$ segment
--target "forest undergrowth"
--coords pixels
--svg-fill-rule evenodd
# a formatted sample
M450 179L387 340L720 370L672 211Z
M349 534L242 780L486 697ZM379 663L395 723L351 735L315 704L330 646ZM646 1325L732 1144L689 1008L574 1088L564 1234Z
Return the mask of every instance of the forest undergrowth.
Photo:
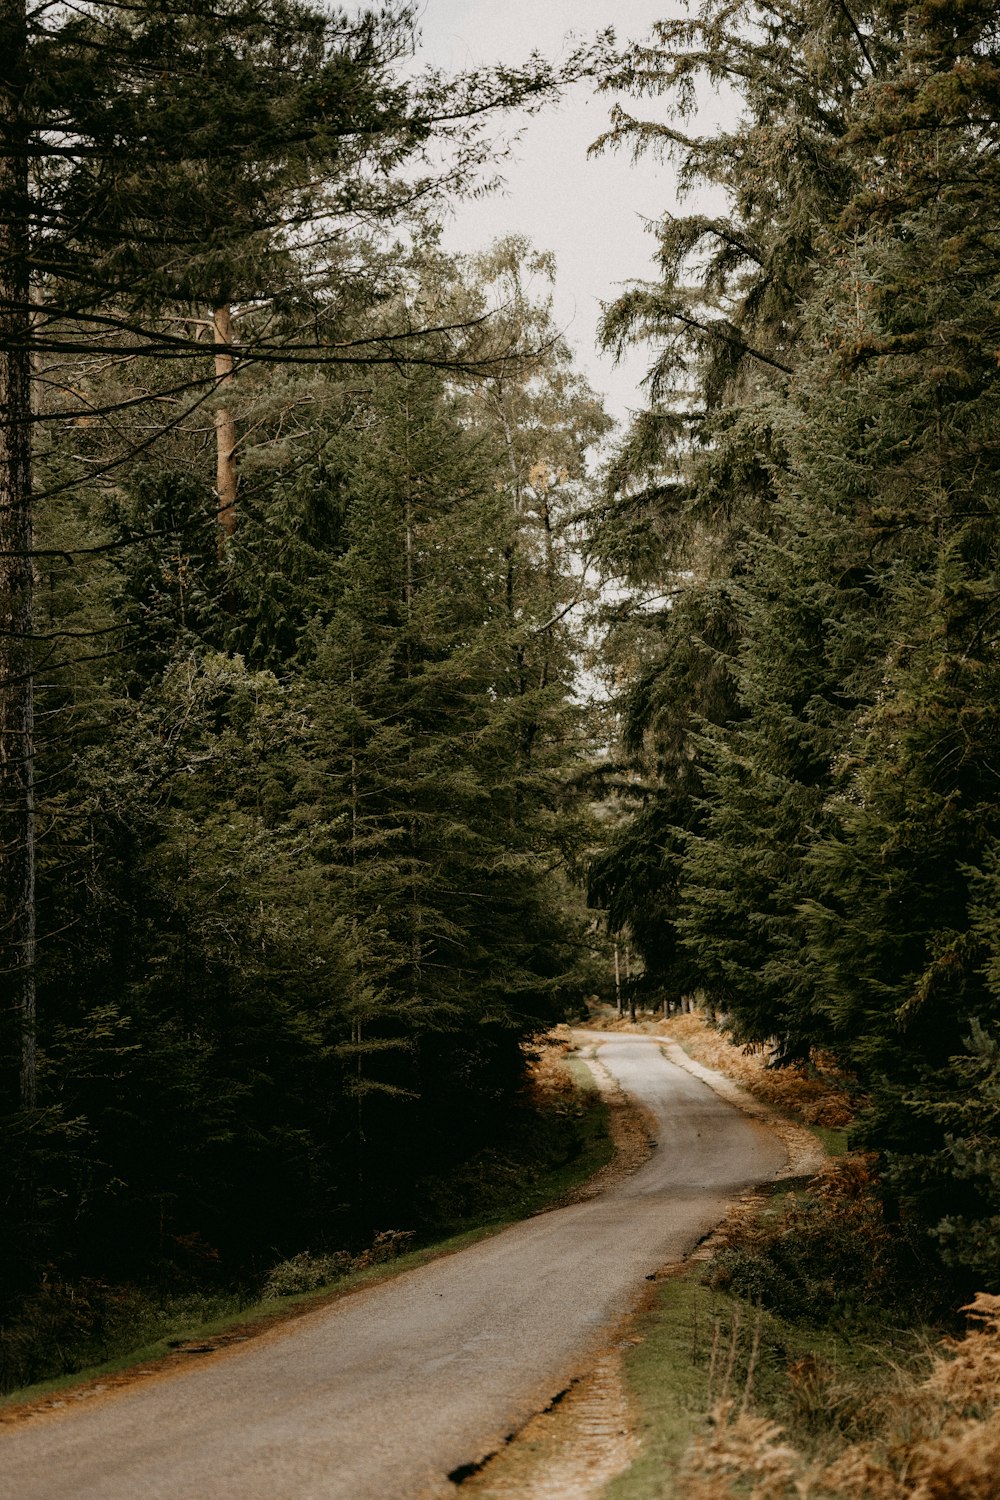
M1000 1298L981 1292L965 1309L970 1324L964 1336L944 1338L933 1353L914 1356L900 1365L886 1360L854 1381L821 1357L807 1355L786 1365L792 1419L783 1423L754 1407L753 1380L762 1338L760 1313L747 1336L746 1372L742 1392L733 1388L740 1329L733 1320L727 1346L719 1324L715 1325L708 1384L714 1400L706 1430L691 1444L678 1477L687 1500L727 1500L736 1494L751 1500L952 1500L993 1500L1000 1466Z
M967 1307L968 1331L944 1336L926 1327L886 1323L869 1331L843 1320L822 1327L800 1317L786 1317L707 1285L699 1265L663 1282L638 1328L640 1339L625 1361L642 1449L633 1466L609 1486L601 1500L867 1500L986 1500L996 1496L1000 1402L1000 1300L982 1293Z

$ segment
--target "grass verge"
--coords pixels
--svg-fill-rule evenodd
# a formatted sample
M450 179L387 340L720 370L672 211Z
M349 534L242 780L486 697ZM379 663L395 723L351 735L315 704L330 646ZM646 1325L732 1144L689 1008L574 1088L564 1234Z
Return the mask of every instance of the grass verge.
M703 1489L685 1469L685 1457L694 1441L710 1439L719 1424L719 1410L738 1413L745 1406L781 1428L783 1436L810 1462L832 1463L849 1442L863 1442L869 1437L875 1398L884 1394L887 1371L917 1362L926 1368L927 1339L923 1331L882 1326L861 1336L856 1328L817 1328L795 1323L704 1285L700 1265L660 1282L635 1327L640 1342L625 1355L625 1372L636 1411L642 1451L630 1468L606 1487L601 1500L687 1500L691 1494L729 1496L729 1480ZM748 1476L733 1475L739 1486Z

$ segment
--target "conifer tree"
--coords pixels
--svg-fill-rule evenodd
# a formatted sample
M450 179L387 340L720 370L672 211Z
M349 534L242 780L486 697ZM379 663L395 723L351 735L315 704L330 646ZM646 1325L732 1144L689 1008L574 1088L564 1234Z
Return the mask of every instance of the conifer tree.
M593 889L615 923L633 922L650 981L666 986L668 996L708 984L722 1005L739 993L742 959L724 958L708 973L693 906L683 920L686 849L705 852L705 818L722 788L708 789L702 773L747 717L735 664L745 626L745 589L762 543L779 532L778 489L786 461L779 407L786 384L803 353L801 310L814 276L818 242L844 203L854 177L851 158L841 150L852 101L888 51L869 36L867 17L821 3L789 3L776 8L703 6L695 18L661 23L648 44L634 46L613 82L638 94L669 99L670 121L645 121L617 107L598 147L662 153L675 159L682 191L708 187L725 198L718 213L665 214L656 226L660 281L631 288L606 311L604 335L611 348L649 340L658 350L647 379L650 407L637 418L610 471L608 496L597 534L606 562L635 600L631 611L619 599L608 619L626 684L619 696L624 756L616 775L623 799L635 808L594 864ZM706 941L749 943L748 919L761 935L772 919L737 874L741 863L756 864L750 836L743 852L719 853L729 873L702 871ZM746 113L732 130L703 136L684 126L694 110L698 80L739 89ZM750 1028L781 1029L764 1007ZM714 902L724 907L735 882L742 889L725 918Z
M857 509L855 525L881 563L872 570L887 624L869 708L855 718L833 807L838 825L814 852L822 895L811 909L813 944L824 965L824 995L848 1055L873 1096L866 1137L885 1151L893 1183L904 1204L940 1233L952 1259L982 1272L995 1262L997 1136L989 1110L965 1109L958 1099L973 1076L990 1096L998 1000L990 979L990 925L983 912L997 834L998 787L992 749L996 733L996 660L992 620L997 589L995 423L997 384L989 319L998 271L993 224L999 182L982 134L995 129L995 16L989 7L969 5L947 14L920 9L912 13L898 67L861 102L851 134L858 149L879 151L881 173L863 182L844 216L844 236L853 240L858 293L854 319L840 324L841 380L864 406L865 506Z
M612 874L623 897L644 853L653 895L665 892L691 968L741 1038L778 1042L787 1056L831 1046L871 1101L857 1138L879 1149L898 1209L933 1235L953 1263L987 1277L997 1261L994 920L997 791L991 746L995 741L995 363L990 309L995 292L995 13L974 4L855 12L828 6L783 7L780 35L772 15L723 36L711 8L692 26L702 46L666 68L647 52L651 81L672 85L698 67L737 80L749 112L733 135L691 145L666 132L692 172L708 163L740 212L673 232L668 245L729 246L706 264L724 301L713 314L680 299L676 274L613 313L610 331L660 331L698 340L703 356L689 367L696 399L674 392L672 411L648 416L621 464L641 463L610 509L611 546L630 547L629 506L666 512L640 473L656 476L656 447L637 445L697 419L703 451L681 468L669 452L658 472L683 481L668 492L682 518L702 516L717 574L700 571L693 527L679 552L685 595L728 597L733 625L724 665L732 697L729 718L697 711L689 741L700 774L691 817L654 830L654 858L638 836ZM651 756L690 723L691 696L656 674L669 652L654 653L637 683L634 717ZM667 641L692 627L682 602L662 624ZM619 120L640 142L657 134ZM739 370L726 366L721 346L739 354ZM765 376L768 357L787 368Z
M392 328L345 329L344 311L377 300L354 244L361 221L385 227L448 185L465 185L489 158L488 122L497 108L541 101L594 61L583 48L559 71L533 56L523 68L489 70L450 81L434 74L405 86L396 72L412 41L413 14L395 3L356 18L289 0L250 0L123 7L93 2L69 11L9 11L3 80L3 333L9 442L0 453L4 502L3 595L13 612L0 648L3 763L2 928L12 941L6 964L19 975L23 1099L33 1096L34 893L31 614L32 487L27 439L32 422L87 432L78 454L64 448L60 488L92 491L95 479L118 476L163 433L172 434L215 396L216 511L231 531L235 504L236 372L241 365L394 363L424 337L418 358L451 367L462 360L451 331L439 329L437 341L402 320ZM146 417L147 431L120 443L117 413ZM399 173L404 163L419 168L430 142L446 157L445 168ZM31 410L28 355L36 361L35 386L48 397ZM108 391L108 364L117 368L119 389Z
M37 1090L35 1046L35 921L34 888L36 848L34 775L33 650L34 617L32 568L30 355L25 315L29 284L27 123L24 110L27 24L24 4L5 6L0 24L0 317L0 955L0 975L12 999L5 1023L4 1054L17 1058L18 1096L23 1108L34 1108Z
M350 1035L340 1047L354 1074L348 1081L358 1105L358 1149L370 1195L379 1170L397 1200L421 1165L399 1146L399 1119L407 1116L413 1148L440 1158L454 1153L450 1122L457 1107L466 1123L466 1143L484 1134L495 1104L519 1077L519 1041L559 1014L577 958L575 934L551 871L574 857L573 796L567 764L579 736L571 727L566 674L555 670L551 644L532 654L534 625L571 583L565 564L543 554L533 590L519 568L516 613L510 611L511 559L532 555L535 519L510 504L510 445L532 442L511 392L506 432L490 416L491 395L471 401L427 374L379 379L363 407L364 445L337 443L344 531L325 625L316 624L304 687L318 738L310 798L325 821L323 840L335 910L351 935ZM523 372L526 390L538 378Z
M67 1274L193 1276L186 1245L212 1246L228 1275L283 1247L343 1243L389 1223L431 1220L442 1189L420 1188L499 1136L523 1077L522 1042L560 1011L578 973L580 922L564 901L564 873L582 847L580 793L573 781L584 730L570 698L572 643L568 616L545 642L555 599L571 602L578 586L562 532L548 557L540 512L511 506L509 445L470 379L425 369L339 377L334 371L284 372L256 402L257 441L244 467L244 521L222 562L216 552L202 456L212 431L181 428L101 507L71 489L52 499L40 535L40 623L83 638L45 679L41 901L46 938L39 955L42 1124L4 1155L4 1191L43 1158L45 1187L33 1209L34 1253L14 1241L15 1214L0 1249L11 1293L26 1284L43 1255ZM543 350L505 391L526 484L547 423L561 428L559 457L574 469L549 504L583 502L582 449L603 418L559 354L550 382ZM398 304L383 308L383 323L430 314L432 295L451 321L483 316L473 274L434 257L420 273L397 266ZM59 487L59 442L41 450L47 485ZM508 603L509 556L521 557L516 611ZM82 571L73 553L100 547Z

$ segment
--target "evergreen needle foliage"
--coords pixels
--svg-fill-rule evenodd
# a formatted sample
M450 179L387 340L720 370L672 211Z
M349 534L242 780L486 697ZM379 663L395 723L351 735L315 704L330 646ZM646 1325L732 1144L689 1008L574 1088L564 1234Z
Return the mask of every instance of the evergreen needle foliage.
M591 733L574 697L584 585L578 558L588 450L608 425L551 321L550 260L513 241L459 266L439 253L432 210L488 178L498 110L535 107L597 64L603 44L578 48L560 69L540 59L460 76L406 75L416 18L402 3L357 13L291 0L94 4L5 10L0 23L0 668L0 1319L32 1306L40 1285L136 1285L161 1300L215 1282L223 1292L308 1247L318 1257L368 1244L392 1222L408 1234L460 1218L478 1190L476 1167L509 1129L523 1163L550 1160L526 1081L525 1044L574 1004L587 961L584 903L573 883L589 833L580 777Z
M985 4L844 7L816 0L720 5L708 0L693 19L664 23L629 55L617 80L636 94L666 95L670 120L649 124L620 110L602 145L669 152L688 186L710 185L726 207L657 224L661 280L626 292L606 315L608 342L655 341L649 402L613 467L601 521L603 552L634 604L615 608L623 798L636 809L618 825L593 866L593 887L617 927L631 927L651 985L668 994L701 988L739 1041L776 1043L785 1060L825 1047L850 1071L865 1107L855 1140L878 1151L892 1213L920 1227L964 1282L996 1290L999 1139L994 1098L1000 1003L996 969L997 717L997 355L997 14ZM732 131L701 134L691 123L697 81L707 79L737 90L744 112Z

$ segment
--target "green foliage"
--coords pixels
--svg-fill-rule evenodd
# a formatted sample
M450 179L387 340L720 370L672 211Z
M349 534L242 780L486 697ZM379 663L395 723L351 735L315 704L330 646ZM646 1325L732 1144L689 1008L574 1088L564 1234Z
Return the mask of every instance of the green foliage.
M646 961L668 987L703 988L739 1039L776 1042L786 1058L829 1047L855 1078L864 1105L856 1140L881 1152L887 1202L966 1274L995 1279L997 1125L993 1105L998 1004L992 896L1000 787L996 771L996 342L991 333L998 271L996 166L979 133L995 128L995 17L974 3L952 17L939 10L843 9L797 1L774 8L704 6L696 19L665 23L629 58L619 83L669 97L672 121L647 125L620 113L606 142L672 153L685 183L721 191L726 209L661 222L661 284L628 293L607 316L609 340L655 339L649 409L613 470L605 553L634 589L635 613L617 647L629 685L621 700L623 745L641 793L640 811L617 828L594 868L614 922L645 934L647 913L657 914ZM737 86L746 112L732 132L702 136L682 129L699 77ZM675 664L709 647L719 693L708 695L706 674L687 681ZM626 524L630 509L651 514L644 553L635 554ZM651 631L644 600L658 588L673 598ZM727 602L728 629L713 640L699 626Z
M89 1367L117 1360L139 1347L169 1337L179 1326L203 1324L209 1317L236 1314L240 1301L234 1294L193 1296L189 1293L156 1298L132 1285L118 1286L90 1278L78 1278L71 1282L48 1280L0 1327L0 1392L5 1394L46 1379L78 1375Z
M575 670L572 531L563 519L586 485L583 453L604 419L525 289L520 309L544 352L482 387L428 370L370 372L363 390L326 376L278 381L258 405L257 447L247 455L240 530L221 558L197 434L181 434L108 496L99 485L48 511L45 625L73 641L41 690L40 811L48 822L39 857L39 1113L3 1119L4 1274L11 1318L47 1265L58 1280L135 1281L168 1298L181 1288L257 1277L263 1265L311 1246L364 1243L387 1221L425 1231L486 1198L484 1160L517 1181L549 1150L529 1128L510 1160L495 1153L524 1083L523 1041L562 1015L586 960L582 921L568 887L588 829L572 764L587 746L584 718L571 699ZM437 259L436 295L476 299L476 281ZM63 543L99 547L83 586ZM286 439L287 408L308 404L310 430ZM526 247L513 246L495 262L514 277ZM56 475L63 459L53 441L45 464ZM550 451L540 435L562 423ZM522 448L511 476L511 435Z
M247 343L258 358L364 363L379 352L377 333L365 349L331 346L346 303L357 305L352 279L373 294L362 265L372 226L412 221L430 201L474 184L493 156L489 130L498 110L515 105L532 109L599 64L601 45L580 46L556 69L534 54L523 66L487 69L450 79L432 72L407 79L403 72L415 46L416 11L400 0L356 13L297 0L188 0L173 6L140 3L127 8L92 0L72 11L31 16L24 110L34 149L32 270L58 293L38 346L67 353L122 352L123 344L172 363L198 344L193 321L220 304L264 305L265 323ZM421 153L432 139L442 168L428 172ZM391 336L399 348L415 330L396 327Z
M428 214L449 193L483 185L497 109L533 108L594 67L604 44L577 48L558 69L539 58L457 77L407 73L415 12L394 0L358 15L294 0L87 4L34 11L25 37L12 17L8 66L17 85L0 133L0 156L32 166L5 218L19 291L6 310L13 345L32 354L36 405L12 412L15 429L36 432L37 517L24 463L0 482L37 554L37 620L0 649L18 684L15 837L4 850L3 967L32 964L18 1004L0 1012L0 1318L18 1318L43 1286L135 1282L164 1300L193 1285L233 1284L307 1245L364 1244L383 1223L430 1224L434 1189L494 1148L525 1079L524 1042L562 1014L586 959L580 901L569 892L588 831L575 765L590 744L574 695L583 585L578 557L588 451L609 425L552 323L551 259L514 240L463 266L445 260ZM29 625L32 581L21 538L15 580ZM38 1043L36 1070L15 1099L13 1076ZM30 632L35 681L23 675Z

